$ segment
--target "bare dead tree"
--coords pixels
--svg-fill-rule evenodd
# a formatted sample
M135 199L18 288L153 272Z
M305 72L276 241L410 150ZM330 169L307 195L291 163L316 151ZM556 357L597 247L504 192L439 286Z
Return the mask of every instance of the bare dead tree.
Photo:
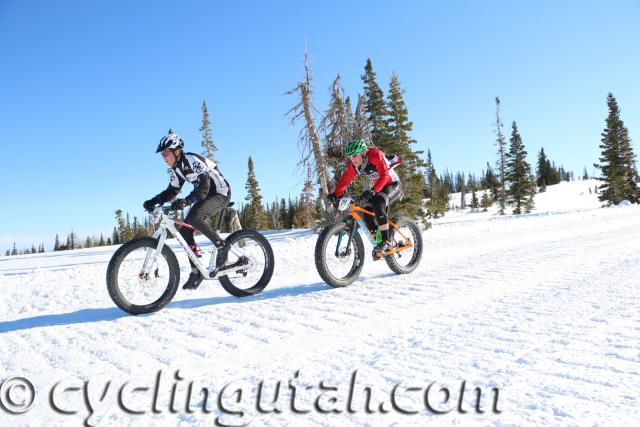
M295 125L300 119L304 118L305 122L305 126L301 129L299 136L298 144L301 154L301 159L298 164L298 167L305 168L310 165L315 172L317 178L320 185L321 195L325 208L329 208L326 199L328 194L327 181L327 169L321 145L320 139L317 132L314 117L315 113L319 112L312 102L312 88L311 86L312 76L309 65L309 54L305 47L305 79L297 84L297 86L285 93L289 95L297 94L299 97L299 102L287 112L286 116L290 117L291 124Z

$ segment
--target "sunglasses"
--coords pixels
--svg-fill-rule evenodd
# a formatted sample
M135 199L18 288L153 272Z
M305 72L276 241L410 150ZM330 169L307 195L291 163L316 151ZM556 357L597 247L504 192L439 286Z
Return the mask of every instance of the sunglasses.
M171 150L163 150L162 152L161 150L161 155L163 158L168 157L170 156L168 155L172 154L172 151Z

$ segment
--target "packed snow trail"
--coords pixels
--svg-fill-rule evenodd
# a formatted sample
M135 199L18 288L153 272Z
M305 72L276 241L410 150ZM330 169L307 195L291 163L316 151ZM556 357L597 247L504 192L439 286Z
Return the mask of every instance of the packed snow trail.
M5 307L0 320L2 379L17 375L30 380L37 394L31 409L22 415L8 415L0 406L0 420L18 424L81 425L90 414L81 392L58 393L59 406L78 411L74 416L56 413L50 406L49 393L57 382L81 387L87 380L95 414L88 421L100 425L213 424L215 420L225 425L389 425L452 425L582 425L586 424L633 425L640 417L640 210L638 206L501 217L473 215L456 222L439 221L423 235L426 245L422 263L414 273L402 277L391 273L383 262L372 262L369 255L361 278L348 288L334 290L321 282L312 262L316 235L308 231L268 232L277 259L274 278L263 294L242 300L226 295L215 281L206 282L196 292L179 291L174 301L160 312L146 316L130 317L115 307L105 291L105 268L114 247L15 257L0 258L0 294ZM189 381L196 391L207 385L215 396L231 381L246 388L241 402L227 408L241 408L245 414L221 414L214 397L207 400L210 415L197 408L204 400L194 392L191 414L183 409ZM147 411L144 415L128 415L117 404L118 387L128 382L152 388L161 370L157 414L152 413L153 392L126 392L128 406ZM268 408L278 379L283 384L278 406L283 412L260 414L250 396L262 380L268 391L264 406ZM438 386L430 397L434 407L451 412L438 416L424 406L425 389L434 381ZM402 414L391 405L391 390L401 383L396 404L414 415ZM295 408L311 411L305 414L292 413L290 384L298 387ZM374 413L366 413L365 385L371 387ZM177 387L178 412L169 412L172 385ZM357 380L350 413L347 409L351 378ZM476 413L474 387L481 388L481 413ZM313 405L320 394L320 408L342 412L323 415ZM179 254L183 280L189 267L185 255ZM462 380L466 386L460 413L457 401ZM444 404L440 386L450 389L452 400ZM498 388L497 411L492 411L492 388ZM99 397L109 379L113 383L101 403ZM321 393L319 382L338 390ZM302 386L314 387L302 393Z

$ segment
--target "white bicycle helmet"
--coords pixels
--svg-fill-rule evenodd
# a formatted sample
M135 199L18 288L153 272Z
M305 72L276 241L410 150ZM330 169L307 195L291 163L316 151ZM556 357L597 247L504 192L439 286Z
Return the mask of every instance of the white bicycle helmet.
M184 148L184 143L181 137L176 134L169 134L163 137L162 137L160 141L156 150L156 153L160 153L161 151L168 150L175 150Z

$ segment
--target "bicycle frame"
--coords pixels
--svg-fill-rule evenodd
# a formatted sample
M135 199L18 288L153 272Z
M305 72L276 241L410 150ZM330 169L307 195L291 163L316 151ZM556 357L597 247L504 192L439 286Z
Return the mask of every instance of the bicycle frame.
M358 223L363 230L367 230L367 232L363 232L367 237L371 244L375 247L376 242L373 236L369 233L363 217L360 213L370 216L376 216L373 212L367 210L360 207L355 203L354 203L352 198L349 198L349 208L347 215ZM412 246L411 240L401 232L397 225L390 220L388 220L388 224L404 239L404 245L388 251L384 254L390 255L408 248ZM352 237L356 229L355 224L351 228L347 244L347 248L350 248ZM339 238L337 247L339 246L342 235Z
M187 227L195 231L197 229L188 224L177 221L167 217L161 205L155 209L151 215L153 223L157 224L158 228L152 235L153 238L158 240L158 245L155 250L156 254L161 252L167 237L167 231L176 239L185 251L190 260L192 261L205 279L213 279L221 271L236 267L231 265L220 268L216 265L217 257L219 251L216 245L212 245L212 252L208 265L203 264L200 258L195 254L174 225L177 224L183 227ZM143 266L143 271L147 272L153 256L153 250L148 250L145 259ZM246 255L241 251L231 247L231 252L239 257Z

